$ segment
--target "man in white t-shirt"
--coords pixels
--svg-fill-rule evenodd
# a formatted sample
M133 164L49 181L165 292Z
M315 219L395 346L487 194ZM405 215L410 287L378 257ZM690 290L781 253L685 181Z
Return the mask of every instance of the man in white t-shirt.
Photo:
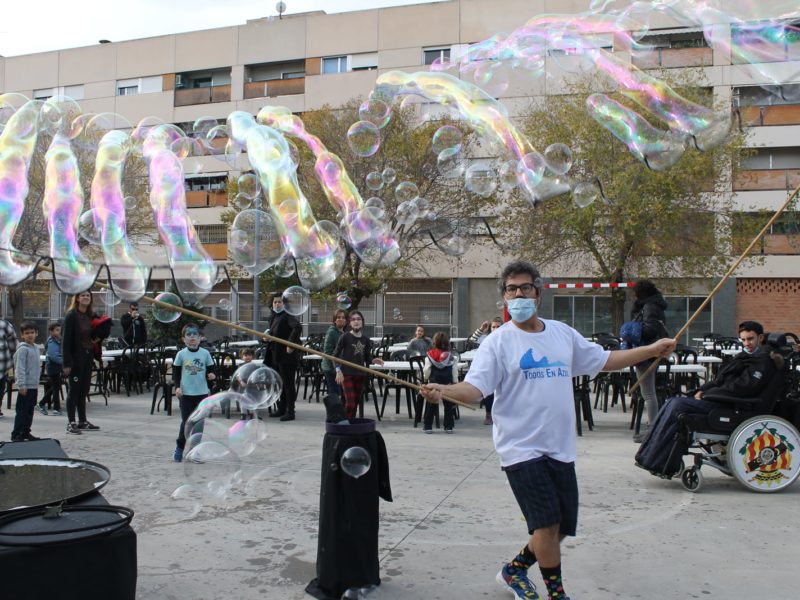
M675 340L664 338L650 345L628 350L606 351L563 323L541 318L536 314L543 287L538 269L528 262L516 261L505 267L500 278L501 291L511 319L481 343L464 381L451 385L425 384L421 393L429 402L438 403L445 396L465 402L477 403L494 391L495 398L492 411L494 444L504 471L527 522L530 539L520 553L497 574L498 582L521 598L536 599L541 598L527 576L528 568L538 561L550 600L567 600L561 577L560 541L567 535L575 536L578 507L578 488L574 465L576 454L576 429L572 377L620 369L653 357L668 356L676 346Z

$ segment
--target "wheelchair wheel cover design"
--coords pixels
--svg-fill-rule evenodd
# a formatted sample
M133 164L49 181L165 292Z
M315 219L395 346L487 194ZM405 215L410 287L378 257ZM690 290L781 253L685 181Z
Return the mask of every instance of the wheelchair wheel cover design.
M790 486L800 474L800 456L797 455L800 448L800 434L792 424L781 418L769 415L751 417L739 425L729 439L727 450L728 465L734 477L748 489L758 492L776 492Z

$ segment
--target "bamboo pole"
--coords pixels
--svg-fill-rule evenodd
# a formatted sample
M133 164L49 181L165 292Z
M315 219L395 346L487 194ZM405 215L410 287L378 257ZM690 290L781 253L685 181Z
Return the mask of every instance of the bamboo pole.
M750 243L735 262L729 269L703 302L691 316L674 337L676 339L680 338L708 304L714 296L725 283L744 260L753 248L759 241L800 192L800 184L790 193L790 194L784 203L775 213ZM653 361L643 374L637 380L628 391L631 395L640 385L642 380L650 374L653 370L657 368L659 361Z
M411 382L377 370L344 360L317 350L286 340L234 323L226 321L185 308L176 306L147 296L144 296L138 300L154 305L171 310L177 311L188 316L238 330L258 338L282 344L294 350L316 355L335 362L407 387L419 392L422 387ZM475 406L443 395L445 400L471 410L476 410ZM113 289L109 284L97 281L94 285L107 289Z

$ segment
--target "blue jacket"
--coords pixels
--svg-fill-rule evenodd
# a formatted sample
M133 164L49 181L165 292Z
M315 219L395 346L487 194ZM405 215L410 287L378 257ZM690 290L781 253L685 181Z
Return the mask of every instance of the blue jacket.
M62 371L63 362L60 339L56 339L51 336L47 338L44 348L45 348L46 360L46 371L47 375L56 375Z

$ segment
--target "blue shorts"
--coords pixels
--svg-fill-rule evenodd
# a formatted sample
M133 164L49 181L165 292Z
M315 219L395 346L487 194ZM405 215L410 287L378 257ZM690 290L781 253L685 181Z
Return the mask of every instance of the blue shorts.
M558 523L561 535L575 536L576 532L579 497L574 463L566 463L547 457L506 467L505 471L511 488L526 520L529 534L535 531Z

